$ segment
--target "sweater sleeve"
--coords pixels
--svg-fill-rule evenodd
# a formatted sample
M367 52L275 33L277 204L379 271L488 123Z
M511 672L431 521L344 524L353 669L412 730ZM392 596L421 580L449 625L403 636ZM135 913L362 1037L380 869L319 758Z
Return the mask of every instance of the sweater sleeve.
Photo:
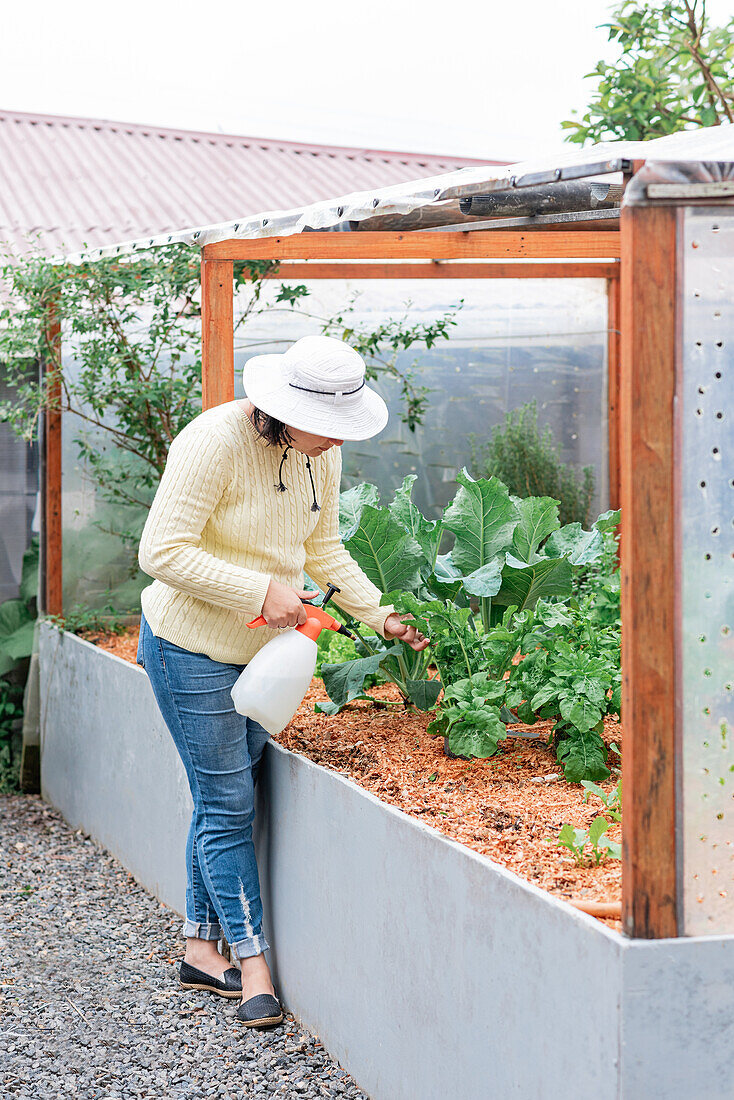
M172 442L165 468L142 533L138 557L141 570L174 589L210 603L253 615L259 614L271 579L270 575L251 570L211 554L200 547L201 533L226 487L227 471L223 460L221 444L215 432L184 429Z
M324 590L330 582L339 587L340 591L333 599L336 604L383 636L384 620L395 610L391 605L380 606L381 591L360 568L339 539L339 498L342 462L340 448L333 448L334 458L329 457L333 463L326 488L323 494L319 520L313 532L305 541L307 574Z

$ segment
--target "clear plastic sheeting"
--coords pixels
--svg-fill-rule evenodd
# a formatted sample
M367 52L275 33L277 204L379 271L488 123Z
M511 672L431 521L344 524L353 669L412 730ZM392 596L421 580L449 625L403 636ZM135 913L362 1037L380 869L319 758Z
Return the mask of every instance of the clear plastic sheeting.
M344 488L364 479L375 483L387 499L409 472L417 475L413 498L428 516L437 516L455 493L455 475L465 465L471 468L473 447L480 450L493 426L502 422L506 412L536 399L539 425L550 424L563 461L595 469L597 493L592 509L605 510L608 498L606 373L607 323L606 285L603 280L403 280L348 282L314 281L296 307L276 303L277 285L269 282L262 293L270 308L248 319L236 337L236 395L242 396L241 368L252 353L284 350L292 340L321 329L323 319L343 314L344 323L362 333L394 319L403 319L408 326L430 322L453 310L456 324L449 327L450 339L439 339L431 349L416 345L397 356L399 370L413 369L413 384L429 387L427 414L413 433L400 418L404 412L399 383L381 373L373 384L389 404L390 420L386 429L375 439L343 445ZM235 321L245 307L244 297L235 303ZM354 310L343 312L350 299Z
M13 431L9 424L0 424L0 468L2 475L0 486L0 601L17 598L19 594L23 556L30 543L33 533L38 533L38 446L25 441ZM8 386L0 382L0 400L8 400L13 396Z
M707 199L715 203L717 191L725 192L721 198L734 194L734 141L729 152L731 161L703 161L669 162L647 161L631 179L625 190L622 202L623 206L639 206L656 205L661 202L678 202L693 199Z
M139 612L139 593L150 581L138 569L136 548L120 541L120 530L142 530L146 512L142 509L128 507L105 500L84 461L80 459L76 440L83 435L109 454L115 454L115 448L106 432L87 423L73 413L63 413L62 418L62 533L63 607L66 614L75 609L102 610L109 608L119 614ZM64 374L71 378L77 369L73 357L64 353L63 358Z
M679 810L682 845L683 931L689 935L734 933L734 465L731 446L734 415L734 207L693 207L685 210L683 234L683 329L679 540L681 547L681 625L682 665L679 685L682 725L682 799Z
M200 246L230 239L288 236L310 231L349 228L350 222L376 222L369 227L379 229L376 220L379 215L404 216L463 197L514 187L531 186L555 180L593 178L599 174L608 182L621 182L622 162L651 157L661 161L686 160L701 161L734 160L734 124L726 124L673 134L647 141L602 142L582 149L561 148L553 155L513 164L462 168L454 172L387 187L361 191L290 210L278 210L243 216L237 220L170 231L146 238L78 253L66 258L71 262L125 254L146 248L181 242Z

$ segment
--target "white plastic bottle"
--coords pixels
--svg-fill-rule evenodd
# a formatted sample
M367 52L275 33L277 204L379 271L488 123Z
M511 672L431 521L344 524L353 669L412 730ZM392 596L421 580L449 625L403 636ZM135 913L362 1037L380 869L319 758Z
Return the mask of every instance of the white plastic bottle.
M250 661L239 677L231 691L235 709L259 723L271 735L280 733L293 717L311 683L317 661L317 643L299 630L293 629L276 637L265 645Z
M258 722L271 735L280 733L293 717L308 689L315 670L317 655L317 640L322 630L328 629L353 639L352 634L340 623L324 610L324 605L339 588L329 584L322 607L307 606L307 621L275 637L256 653L241 673L230 692L237 712ZM262 615L246 625L251 628L267 625Z

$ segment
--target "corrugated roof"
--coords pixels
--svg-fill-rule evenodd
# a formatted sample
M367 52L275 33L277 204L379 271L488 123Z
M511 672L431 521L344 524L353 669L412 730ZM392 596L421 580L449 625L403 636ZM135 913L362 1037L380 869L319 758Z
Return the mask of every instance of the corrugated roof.
M299 234L306 231L335 229L432 228L460 221L459 201L463 197L572 179L598 179L621 183L623 168L635 160L689 163L711 163L734 162L734 124L727 124L678 133L651 140L606 142L584 147L564 147L557 154L513 164L496 162L461 167L447 173L384 186L374 176L368 189L290 209L267 208L264 212L225 221L181 228L165 234L131 240L84 253L86 259L126 253L172 242L186 242L200 246L228 239L245 238L251 239ZM468 228L483 228L488 224L468 215L462 222ZM77 262L83 254L74 254L67 258Z
M484 162L478 159L306 144L89 119L0 111L0 236L15 252L27 249L28 234L41 233L43 251L55 254L102 246L123 240L160 234L189 225L218 223L237 213L244 217L265 209L298 207L338 193L387 186Z

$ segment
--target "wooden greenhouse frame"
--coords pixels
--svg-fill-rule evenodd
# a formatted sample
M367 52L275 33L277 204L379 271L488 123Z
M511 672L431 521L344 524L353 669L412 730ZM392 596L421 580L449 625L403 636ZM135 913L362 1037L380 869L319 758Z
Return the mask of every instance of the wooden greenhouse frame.
M623 709L626 734L623 829L623 928L630 936L648 938L672 937L678 935L676 825L676 713L674 693L666 689L675 679L677 646L675 622L677 552L674 521L677 505L674 455L676 364L679 319L676 294L676 228L680 207L623 206L617 229L596 228L601 222L542 228L335 232L321 231L252 239L234 238L202 246L202 381L204 409L234 399L233 262L275 260L281 265L272 277L280 279L440 279L605 278L608 292L608 399L610 507L622 507L624 527L621 546L623 647ZM45 436L46 458L45 532L46 610L61 613L60 447L59 414L49 412ZM50 326L49 339L58 340L58 327Z

